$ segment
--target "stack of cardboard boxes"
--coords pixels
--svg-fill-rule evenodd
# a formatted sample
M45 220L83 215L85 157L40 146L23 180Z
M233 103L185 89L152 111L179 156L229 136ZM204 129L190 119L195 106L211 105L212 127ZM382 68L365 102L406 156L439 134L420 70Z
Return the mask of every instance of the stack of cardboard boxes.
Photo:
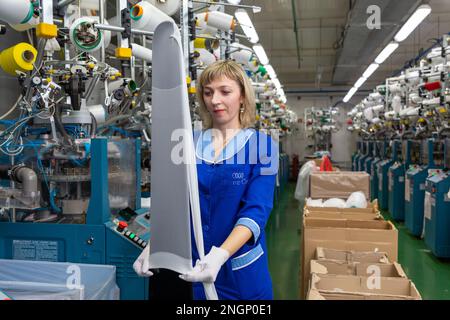
M302 262L300 280L300 296L305 299L408 299L420 299L420 295L411 281L407 278L400 265L396 263L398 250L398 231L390 221L385 221L378 210L376 199L365 208L326 208L305 206L303 213L301 246ZM369 184L369 175L361 172L324 172L322 173L313 173L310 178L310 195L312 199L346 198L355 191L363 191L368 200L370 195Z

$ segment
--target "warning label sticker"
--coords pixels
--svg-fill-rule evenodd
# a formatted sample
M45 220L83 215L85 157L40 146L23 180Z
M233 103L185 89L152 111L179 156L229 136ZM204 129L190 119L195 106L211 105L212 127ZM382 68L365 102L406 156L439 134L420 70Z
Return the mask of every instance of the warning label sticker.
M58 260L58 241L29 240L13 240L13 259L22 260L50 261L57 262Z

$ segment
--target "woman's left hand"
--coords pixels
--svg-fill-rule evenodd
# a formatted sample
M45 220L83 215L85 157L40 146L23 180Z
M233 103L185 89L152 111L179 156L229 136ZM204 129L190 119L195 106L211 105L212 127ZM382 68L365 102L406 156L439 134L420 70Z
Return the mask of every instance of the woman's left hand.
M183 280L191 282L202 282L211 283L215 282L218 273L221 267L228 259L230 255L228 251L224 249L217 247L213 246L210 252L202 259L197 261L196 265L191 272L178 276Z

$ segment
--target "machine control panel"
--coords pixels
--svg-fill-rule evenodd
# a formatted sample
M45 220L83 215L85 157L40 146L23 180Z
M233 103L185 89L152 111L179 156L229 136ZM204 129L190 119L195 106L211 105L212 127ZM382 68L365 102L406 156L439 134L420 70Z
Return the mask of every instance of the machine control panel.
M429 170L431 171L426 181L426 190L429 192L434 193L441 192L445 192L445 190L440 190L442 184L442 187L446 187L444 185L449 179L450 181L450 176L448 170L447 172L440 170L432 170L434 171Z
M122 236L142 249L146 247L149 241L150 235L149 231L150 227L150 214L147 209L143 209L135 211L128 209L126 211L121 213L110 222L108 224L109 228L115 232L119 233Z

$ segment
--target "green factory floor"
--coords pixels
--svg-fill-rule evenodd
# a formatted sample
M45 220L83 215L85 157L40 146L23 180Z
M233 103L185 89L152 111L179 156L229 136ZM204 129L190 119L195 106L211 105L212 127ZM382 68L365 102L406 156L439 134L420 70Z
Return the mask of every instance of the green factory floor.
M266 228L269 265L273 283L274 298L283 300L298 299L298 277L300 265L300 242L299 223L300 207L298 202L294 197L295 183L289 183L276 202L270 218ZM443 299L450 300L450 260L442 260L435 257L428 249L423 241L411 235L403 223L394 222L399 232L398 260L407 275L414 283L425 300ZM385 219L391 220L389 213L383 212Z

